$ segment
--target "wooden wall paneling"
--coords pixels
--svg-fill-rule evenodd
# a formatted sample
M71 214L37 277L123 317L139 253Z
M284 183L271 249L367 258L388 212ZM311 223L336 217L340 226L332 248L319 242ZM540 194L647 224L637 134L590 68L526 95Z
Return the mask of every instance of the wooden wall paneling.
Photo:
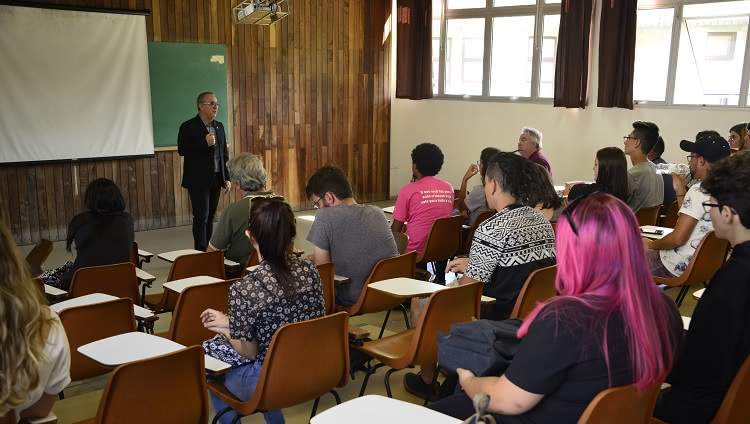
M18 196L19 214L18 230L21 235L21 240L23 241L32 239L31 238L29 216L27 212L29 208L28 193L28 187L26 183L25 173L20 169L16 169L16 184Z
M22 212L19 206L18 170L17 168L7 168L6 173L6 178L7 196L5 198L10 206L9 209L7 225L17 242L21 239L22 228L21 223L20 216Z
M54 177L53 165L45 165L43 168L43 183L45 186L45 196L46 206L45 210L47 217L49 236L51 240L59 240L58 229L56 215L56 211Z
M25 181L22 183L25 184L27 189L28 207L27 212L29 216L30 234L30 238L26 239L24 234L21 239L22 244L29 244L33 243L41 238L39 230L40 228L39 219L40 211L38 203L38 199L36 195L36 168L27 166L25 170L19 168L19 172L25 174ZM5 204L7 205L9 198L6 191L3 195L3 199L6 199ZM2 185L2 181L0 179L0 185Z
M55 225L58 236L58 238L62 238L66 237L66 233L67 219L64 206L65 203L64 198L64 189L62 180L63 176L62 168L64 164L56 164L50 168L53 180L47 182L54 187L53 193L54 199L53 197L55 217Z
M158 154L151 158L147 159L147 167L144 167L144 174L149 174L148 181L147 190L150 190L150 198L148 195L146 198L147 205L151 207L149 215L150 219L146 221L150 225L149 229L160 228L160 219L159 198L162 196L159 190L158 167Z

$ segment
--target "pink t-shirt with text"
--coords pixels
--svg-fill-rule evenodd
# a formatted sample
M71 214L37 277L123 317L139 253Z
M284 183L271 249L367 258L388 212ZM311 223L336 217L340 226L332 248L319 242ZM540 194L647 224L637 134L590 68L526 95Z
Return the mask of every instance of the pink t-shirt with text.
M449 217L453 214L454 192L452 185L446 181L432 176L428 176L404 186L400 191L397 198L393 215L393 219L407 223L406 235L410 236L406 251L415 251L420 254L424 246L425 241L433 222L440 218Z

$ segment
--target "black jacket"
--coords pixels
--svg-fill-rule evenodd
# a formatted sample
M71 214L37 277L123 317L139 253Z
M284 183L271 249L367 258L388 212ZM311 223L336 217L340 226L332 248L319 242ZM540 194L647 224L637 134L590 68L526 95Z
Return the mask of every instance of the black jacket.
M214 153L216 148L221 148L223 155L222 177L224 181L228 181L229 177L226 165L228 158L228 148L223 124L215 119L214 123L216 130L216 143L212 147L207 144L205 137L209 132L198 114L195 117L183 123L180 127L178 135L178 149L179 155L184 157L184 167L182 183L182 187L189 188L209 188L214 180Z

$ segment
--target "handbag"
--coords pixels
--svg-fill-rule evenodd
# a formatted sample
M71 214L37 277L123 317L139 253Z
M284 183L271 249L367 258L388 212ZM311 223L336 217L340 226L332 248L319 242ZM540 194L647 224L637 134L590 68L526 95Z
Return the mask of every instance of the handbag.
M438 360L440 367L455 374L458 367L470 370L477 376L496 376L502 374L511 363L520 343L517 332L523 320L516 318L500 321L486 320L486 319L460 323L452 325L449 334L438 333Z

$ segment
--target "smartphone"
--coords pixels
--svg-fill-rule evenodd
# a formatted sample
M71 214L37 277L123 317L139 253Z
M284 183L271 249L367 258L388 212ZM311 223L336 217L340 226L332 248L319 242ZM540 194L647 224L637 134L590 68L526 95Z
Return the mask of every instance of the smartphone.
M664 231L661 229L641 229L641 232L645 234L663 235Z

